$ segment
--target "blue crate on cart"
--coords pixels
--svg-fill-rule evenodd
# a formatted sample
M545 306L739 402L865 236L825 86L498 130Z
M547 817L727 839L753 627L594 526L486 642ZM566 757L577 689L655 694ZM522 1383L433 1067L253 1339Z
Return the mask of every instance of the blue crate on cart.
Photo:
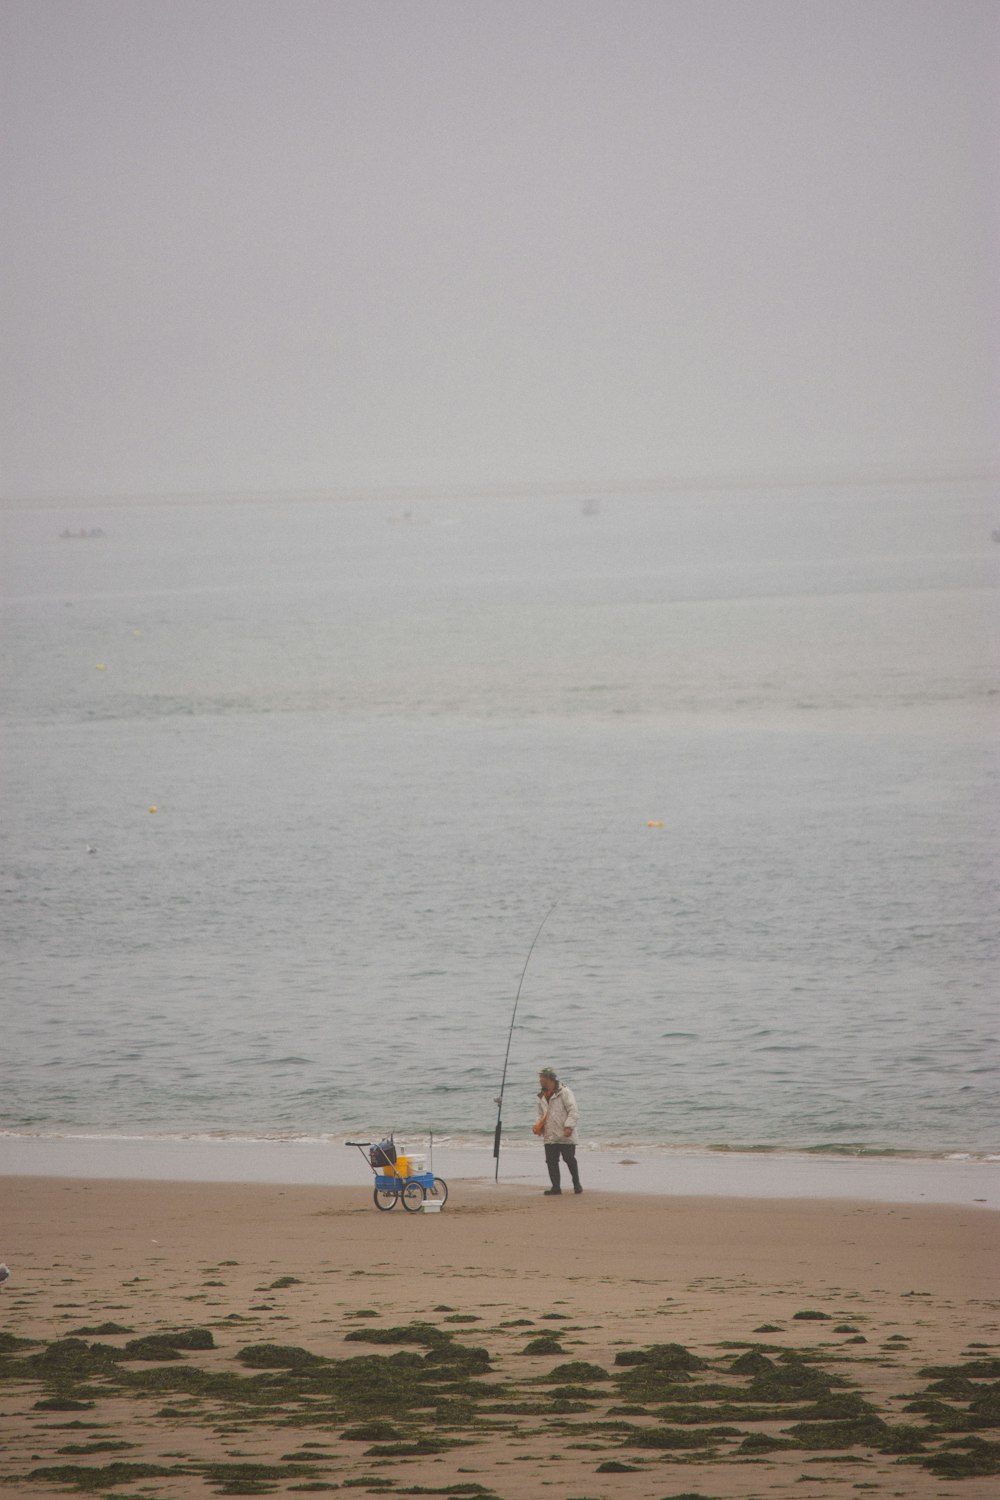
M434 1182L433 1174L429 1172L422 1172L401 1177L396 1174L375 1173L375 1186L377 1190L396 1191L407 1182L415 1182L428 1189L432 1189Z

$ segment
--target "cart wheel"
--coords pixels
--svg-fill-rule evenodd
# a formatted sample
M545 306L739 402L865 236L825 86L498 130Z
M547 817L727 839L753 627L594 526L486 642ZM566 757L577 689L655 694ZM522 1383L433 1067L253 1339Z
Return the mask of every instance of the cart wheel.
M443 1209L448 1197L448 1188L446 1183L442 1178L435 1177L431 1186L425 1190L425 1194L428 1199L439 1200Z
M425 1190L422 1184L415 1180L410 1180L404 1183L401 1194L404 1209L412 1212L420 1209L425 1197Z
M374 1187L374 1201L377 1208L384 1211L388 1211L395 1207L399 1192L394 1188L390 1189L386 1188Z

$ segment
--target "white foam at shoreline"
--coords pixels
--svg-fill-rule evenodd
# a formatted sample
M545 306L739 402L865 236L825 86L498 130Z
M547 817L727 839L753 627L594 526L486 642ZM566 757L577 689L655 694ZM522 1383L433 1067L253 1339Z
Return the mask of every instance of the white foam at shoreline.
M599 1190L686 1196L837 1199L1000 1208L1000 1161L883 1157L832 1157L792 1153L756 1153L585 1147L579 1152L584 1185ZM0 1175L345 1186L371 1187L371 1172L361 1153L340 1143L310 1141L175 1139L88 1137L7 1136L0 1138ZM490 1148L444 1141L434 1144L434 1171L448 1180L494 1180L495 1165ZM500 1184L543 1187L546 1181L542 1152L532 1145L513 1145L502 1150Z

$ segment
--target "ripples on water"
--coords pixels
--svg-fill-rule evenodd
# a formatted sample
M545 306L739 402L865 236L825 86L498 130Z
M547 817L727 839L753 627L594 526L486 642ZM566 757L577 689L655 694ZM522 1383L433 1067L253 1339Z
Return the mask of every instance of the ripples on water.
M997 1141L995 981L997 553L983 494L880 493L604 501L597 516L568 501L436 503L393 525L380 505L152 507L6 514L4 972L3 1122L8 1128L321 1134L389 1129L491 1134L514 993L538 921L558 898L525 974L503 1111L509 1132L526 1134L538 1065L553 1063L578 1087L587 1139L989 1150ZM100 525L104 539L62 541L60 530Z

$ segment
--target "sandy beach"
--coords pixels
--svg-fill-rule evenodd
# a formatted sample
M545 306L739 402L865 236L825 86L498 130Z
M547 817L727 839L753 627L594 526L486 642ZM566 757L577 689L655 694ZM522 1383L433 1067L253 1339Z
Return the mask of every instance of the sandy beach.
M990 1208L832 1200L643 1196L598 1190L547 1200L534 1185L457 1181L443 1213L377 1212L368 1187L139 1181L20 1176L4 1178L1 1256L12 1272L0 1295L5 1445L0 1461L0 1493L17 1498L71 1491L182 1500L218 1494L350 1493L496 1496L503 1500L662 1500L666 1497L828 1496L846 1490L900 1497L995 1496L1000 1470L1000 1215Z

